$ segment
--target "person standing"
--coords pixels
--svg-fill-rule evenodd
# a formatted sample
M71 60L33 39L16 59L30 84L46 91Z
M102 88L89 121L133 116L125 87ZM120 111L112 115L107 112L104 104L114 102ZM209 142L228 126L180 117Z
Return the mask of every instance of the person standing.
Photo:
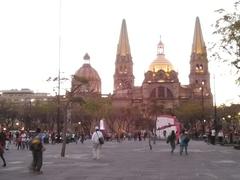
M215 145L215 139L216 133L215 129L212 129L211 132L211 144L214 145Z
M223 131L221 128L218 133L218 141L221 145L223 142L224 137L223 139L224 136Z
M171 150L172 155L175 149L176 143L176 135L174 130L173 129L171 133L167 138L167 143L170 143L171 149Z
M91 139L93 143L93 151L92 149L93 155L93 159L100 159L100 153L102 145L101 141L99 141L99 138L103 139L103 135L101 131L100 131L98 126L95 127L95 132L93 134Z
M188 133L183 130L180 136L180 154L181 156L183 152L183 148L185 150L185 154L188 155L188 150L187 152L188 144L190 140L188 136Z
M30 145L30 149L32 152L33 159L32 164L30 168L34 173L40 174L42 173L41 168L42 168L43 152L45 149L43 145L42 139L41 136L41 130L42 129L38 128L37 127L36 134L32 139Z
M7 166L6 165L6 162L4 156L3 157L4 152L5 142L5 136L3 132L1 131L1 127L0 130L0 156L3 162L3 167Z
M151 130L149 130L148 133L148 141L150 150L152 150L152 142L153 134Z
M6 162L4 156L3 157L4 152L4 148L1 142L0 143L0 156L3 162L3 167L6 167Z

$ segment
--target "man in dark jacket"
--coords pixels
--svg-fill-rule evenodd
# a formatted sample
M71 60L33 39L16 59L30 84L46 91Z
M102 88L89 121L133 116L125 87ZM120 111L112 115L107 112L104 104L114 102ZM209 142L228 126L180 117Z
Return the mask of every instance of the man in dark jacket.
M3 162L3 167L7 166L6 165L6 162L3 154L4 154L5 140L5 136L4 131L3 133L0 127L0 156Z
M41 168L42 166L43 152L45 149L43 145L42 139L41 136L41 130L42 129L38 128L37 127L36 134L32 139L30 143L30 150L32 151L33 161L31 166L31 170L35 173L40 174L42 173Z

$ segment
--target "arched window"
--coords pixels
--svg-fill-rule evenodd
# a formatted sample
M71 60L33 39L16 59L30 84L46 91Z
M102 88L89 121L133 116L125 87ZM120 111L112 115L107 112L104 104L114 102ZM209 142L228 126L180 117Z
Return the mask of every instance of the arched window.
M171 90L167 88L167 98L173 98L173 95L171 91L169 91Z
M199 64L197 64L195 68L196 72L200 71L199 70Z
M158 97L160 98L164 98L165 96L165 88L163 87L158 87Z
M202 64L196 64L195 71L195 72L200 73L204 72L203 71L203 67L204 68Z
M151 98L155 98L166 99L172 98L174 97L172 91L168 88L160 86L161 87L155 88L153 89L150 95Z
M199 72L203 72L204 70L203 69L203 65L201 63L199 66Z
M153 89L150 95L151 98L156 98L156 89L157 88Z

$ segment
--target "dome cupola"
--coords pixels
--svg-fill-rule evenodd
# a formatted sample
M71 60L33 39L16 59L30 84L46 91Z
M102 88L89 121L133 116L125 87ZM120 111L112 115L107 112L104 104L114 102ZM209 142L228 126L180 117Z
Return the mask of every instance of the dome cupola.
M160 39L160 42L158 43L157 52L157 56L155 60L153 61L149 67L149 71L155 72L159 72L157 71L162 70L166 72L170 72L170 71L174 70L174 68L170 61L166 58L165 59L164 49L164 45Z
M90 57L88 53L86 53L83 58L84 62L85 61L83 65L75 72L74 77L72 80L72 88L77 88L79 93L85 92L90 93L96 93L100 94L101 92L101 81L100 77L98 73L90 64ZM87 83L83 83L82 84L81 79L83 79L87 81ZM80 87L77 87L78 86Z

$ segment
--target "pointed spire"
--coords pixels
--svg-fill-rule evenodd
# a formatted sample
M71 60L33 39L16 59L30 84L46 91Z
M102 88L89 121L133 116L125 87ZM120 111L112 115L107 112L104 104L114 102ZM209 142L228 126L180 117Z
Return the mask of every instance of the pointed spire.
M192 53L201 54L205 54L206 52L205 41L204 43L201 27L199 17L196 18L195 27L193 41L192 49Z
M127 28L125 19L123 19L122 22L121 30L119 40L117 52L118 55L126 56L127 54L129 55L131 54L130 49L130 47L128 37Z

